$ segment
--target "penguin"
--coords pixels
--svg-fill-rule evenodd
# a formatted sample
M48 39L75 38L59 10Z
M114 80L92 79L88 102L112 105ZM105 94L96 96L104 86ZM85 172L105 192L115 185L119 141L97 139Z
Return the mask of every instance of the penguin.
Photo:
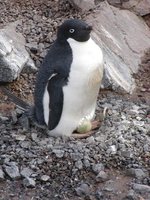
M101 48L94 42L90 35L92 27L82 20L74 19L70 19L65 21L58 29L57 33L57 37L44 59L42 64L38 72L34 95L34 116L37 124L41 126L47 126L49 135L54 136L71 136L74 131L80 126L85 119L90 121L94 120L97 99L103 74L103 56Z

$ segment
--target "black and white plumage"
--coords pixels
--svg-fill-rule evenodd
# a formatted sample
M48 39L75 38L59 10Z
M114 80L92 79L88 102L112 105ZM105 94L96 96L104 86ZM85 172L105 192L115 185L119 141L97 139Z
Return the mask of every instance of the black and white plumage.
M40 69L38 73L34 99L35 101L35 116L36 120L39 125L48 125L49 134L55 136L63 135L70 136L75 129L77 128L84 118L92 120L94 116L96 106L96 102L101 80L103 75L103 57L102 52L98 45L91 39L90 34L92 27L80 20L74 19L70 19L72 20L67 20L58 28L57 39L51 47L46 56Z

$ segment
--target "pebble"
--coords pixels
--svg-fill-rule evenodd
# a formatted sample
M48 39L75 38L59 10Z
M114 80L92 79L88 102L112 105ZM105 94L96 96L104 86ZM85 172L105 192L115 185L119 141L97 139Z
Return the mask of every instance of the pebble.
M32 133L31 136L32 140L36 142L38 139L38 134L36 133Z
M114 181L113 180L110 180L106 181L106 182L104 186L104 189L102 190L110 192L114 192Z
M20 146L25 149L26 149L30 148L31 144L30 141L24 141L20 143Z
M100 171L104 170L104 165L101 163L97 163L99 164L94 164L92 167L93 172L98 175L100 172Z
M9 119L10 118L0 115L0 120L4 121L8 121Z
M137 194L136 194L134 190L129 190L128 194L121 200L139 200L139 198ZM141 198L141 200L142 200L142 199Z
M148 176L147 175L142 169L137 169L131 168L127 170L126 174L129 175L130 175L138 179L142 179Z
M106 172L102 171L100 171L98 175L96 177L96 181L99 182L104 182L108 180L108 174L107 176Z
M19 167L18 169L17 163L13 162L10 162L8 163L3 166L4 168L5 173L12 179L14 179L12 180L16 179L20 178Z
M150 195L150 186L141 184L134 183L133 185L133 189L137 192L139 192L143 194L144 193L149 193Z
M34 173L33 170L27 167L25 168L23 168L20 173L22 177L26 177L25 178L29 177Z
M53 149L52 151L56 156L58 158L62 158L64 155L64 150L57 149Z
M96 199L99 200L103 200L104 199L104 195L103 195L102 191L97 190L95 194Z
M84 183L83 182L80 186L75 189L77 195L80 196L86 196L90 194L90 188L88 184Z
M6 178L4 178L4 173L2 169L0 167L0 181L2 181Z
M23 179L23 185L26 187L32 188L35 187L36 183L34 179L32 178L27 177Z
M81 160L79 160L75 162L75 167L80 170L83 168L83 164Z
M15 139L18 141L24 141L26 138L26 136L24 135L15 135Z
M42 175L41 178L42 181L47 182L50 178L50 176L46 175Z

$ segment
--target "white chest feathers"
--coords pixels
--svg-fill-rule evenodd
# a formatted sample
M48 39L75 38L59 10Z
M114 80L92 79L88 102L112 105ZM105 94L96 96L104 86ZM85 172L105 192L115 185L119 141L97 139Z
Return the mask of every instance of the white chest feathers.
M81 87L82 85L85 86L84 84L89 84L86 86L92 87L98 84L100 87L101 78L102 80L103 70L103 57L102 52L99 46L90 38L88 41L84 42L79 42L73 39L69 38L68 41L69 44L72 50L73 60L70 71L69 82L76 84L77 84L76 81L78 81Z

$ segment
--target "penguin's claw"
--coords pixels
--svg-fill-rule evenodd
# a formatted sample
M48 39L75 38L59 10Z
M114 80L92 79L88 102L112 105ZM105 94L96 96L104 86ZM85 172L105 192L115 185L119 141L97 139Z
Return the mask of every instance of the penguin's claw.
M90 131L82 134L76 133L76 132L72 134L72 137L75 139L85 139L89 137L95 133L95 131Z

